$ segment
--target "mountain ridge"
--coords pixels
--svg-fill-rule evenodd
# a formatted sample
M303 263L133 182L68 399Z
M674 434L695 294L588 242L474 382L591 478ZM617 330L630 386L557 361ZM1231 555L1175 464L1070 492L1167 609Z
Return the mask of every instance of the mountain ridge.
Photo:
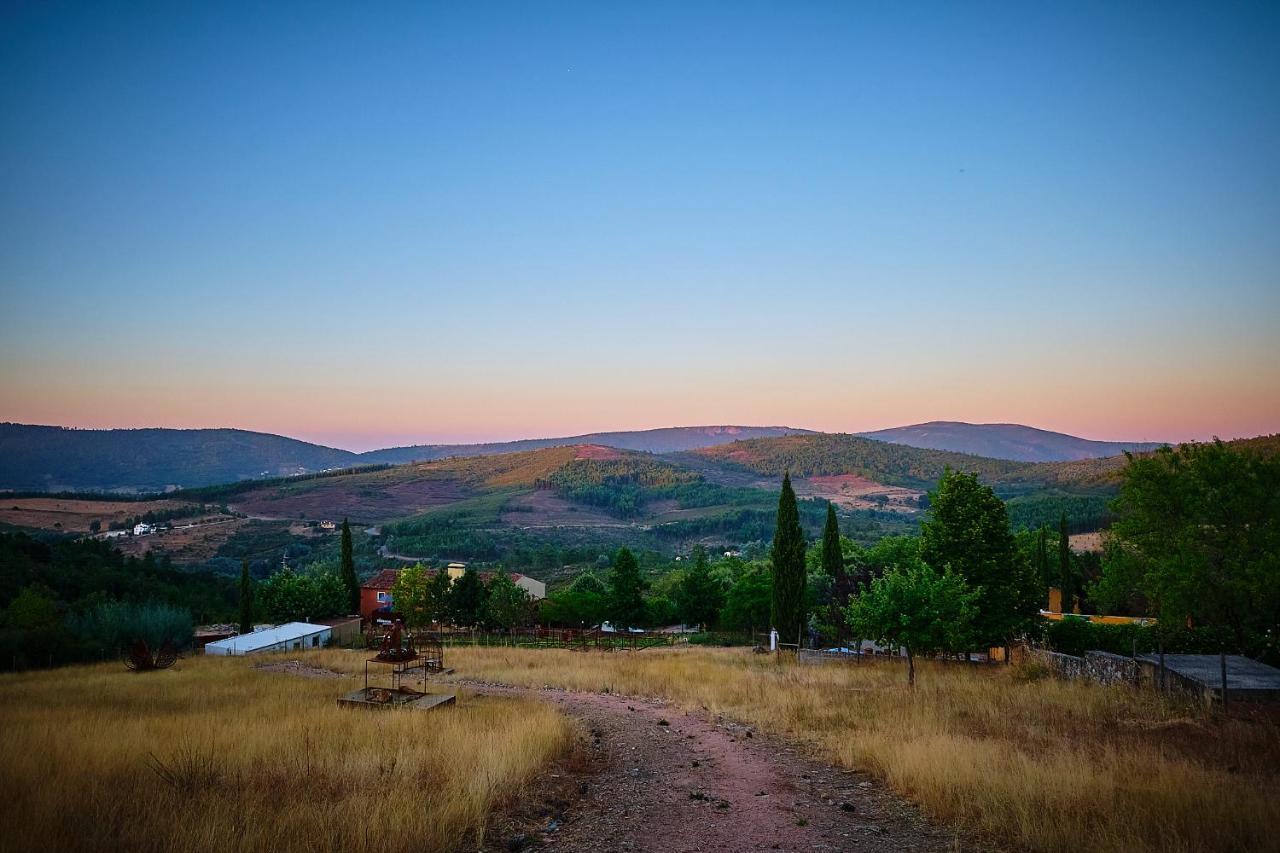
M932 421L923 423L855 434L860 437L923 449L958 452L991 458L1028 462L1060 462L1102 458L1119 455L1125 452L1146 452L1164 446L1169 442L1098 441L1020 424L1004 423L990 423L978 424L960 421Z

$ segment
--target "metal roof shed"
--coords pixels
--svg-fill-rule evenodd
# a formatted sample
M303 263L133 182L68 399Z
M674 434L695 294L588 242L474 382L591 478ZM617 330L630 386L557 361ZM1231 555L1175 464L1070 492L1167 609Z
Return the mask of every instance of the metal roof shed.
M330 626L312 624L303 622L291 622L277 627L261 630L209 643L205 647L205 653L216 655L241 655L265 652L309 649L323 646L330 638L332 631Z

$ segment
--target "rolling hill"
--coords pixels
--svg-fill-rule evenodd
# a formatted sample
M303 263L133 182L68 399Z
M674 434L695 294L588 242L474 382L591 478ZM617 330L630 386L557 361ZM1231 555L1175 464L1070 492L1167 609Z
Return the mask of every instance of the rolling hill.
M991 458L1030 462L1046 462L1080 460L1117 456L1127 451L1136 452L1150 451L1162 446L1164 442L1117 442L1095 441L1017 424L973 424L961 422L937 421L858 434L862 437L917 448L958 452Z
M600 445L620 449L660 454L691 450L730 443L738 440L806 434L811 431L784 427L728 426L672 427L646 430L593 433L569 437L533 439L481 444L423 445L391 448L366 452L360 456L361 462L397 464L459 456L473 456L510 453L548 448L581 445Z
M271 434L234 429L129 429L93 430L0 423L0 489L27 491L113 491L131 493L162 492L173 487L192 488L238 481L297 475L372 464L393 464L449 458L509 454L549 448L591 444L649 453L670 453L730 442L743 438L779 436L805 432L785 427L720 426L683 427L470 445L421 445L356 453Z
M40 491L103 491L160 492L175 486L198 486L252 478L286 476L348 466L358 463L357 454L276 435L233 429L138 429L86 430L7 423L0 424L0 488Z

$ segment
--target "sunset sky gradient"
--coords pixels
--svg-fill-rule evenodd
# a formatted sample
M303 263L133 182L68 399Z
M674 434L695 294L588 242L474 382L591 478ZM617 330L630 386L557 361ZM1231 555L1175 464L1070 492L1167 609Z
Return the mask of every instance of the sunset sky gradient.
M860 431L936 419L1019 422L1102 440L1174 440L1280 432L1280 4L710 4L231 4L5 4L0 21L0 420L80 426L239 426L359 449L406 443L488 440L674 425L736 423Z

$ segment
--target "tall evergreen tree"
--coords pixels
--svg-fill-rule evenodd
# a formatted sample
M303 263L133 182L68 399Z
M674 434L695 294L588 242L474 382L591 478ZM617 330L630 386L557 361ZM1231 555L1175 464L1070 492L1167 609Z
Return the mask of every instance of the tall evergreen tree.
M249 571L247 560L242 560L241 574L239 585L239 632L244 635L253 631L253 584Z
M799 641L805 622L804 602L806 579L805 551L806 543L800 523L796 497L787 471L784 475L778 508L776 526L771 555L774 580L771 619L783 642L788 643Z
M941 478L937 490L930 495L930 516L922 526L921 557L938 572L953 570L977 593L974 638L980 644L992 646L1004 644L1034 616L1034 597L1023 588L1030 583L1031 572L1025 570L1009 525L1005 504L990 488L981 484L976 475L948 469Z
M341 563L340 574L346 590L350 614L358 613L360 609L360 587L354 564L352 538L348 520L344 518L341 530L340 559Z
M844 611L854 590L852 578L846 569L837 516L833 504L828 502L827 514L822 541L821 564L826 574L831 577L831 601L828 608L829 624L834 627L837 639L843 639L847 626Z
M826 573L834 579L839 579L844 571L843 554L841 548L839 526L834 504L828 502L827 513L822 542L821 563Z
M640 573L638 563L630 550L624 546L616 554L609 577L608 610L609 619L615 627L621 629L640 626L644 623L646 614L643 592L647 586Z
M1063 613L1074 613L1074 606L1077 593L1075 586L1069 543L1068 523L1066 513L1060 515L1059 528L1058 559L1058 575L1061 587Z

